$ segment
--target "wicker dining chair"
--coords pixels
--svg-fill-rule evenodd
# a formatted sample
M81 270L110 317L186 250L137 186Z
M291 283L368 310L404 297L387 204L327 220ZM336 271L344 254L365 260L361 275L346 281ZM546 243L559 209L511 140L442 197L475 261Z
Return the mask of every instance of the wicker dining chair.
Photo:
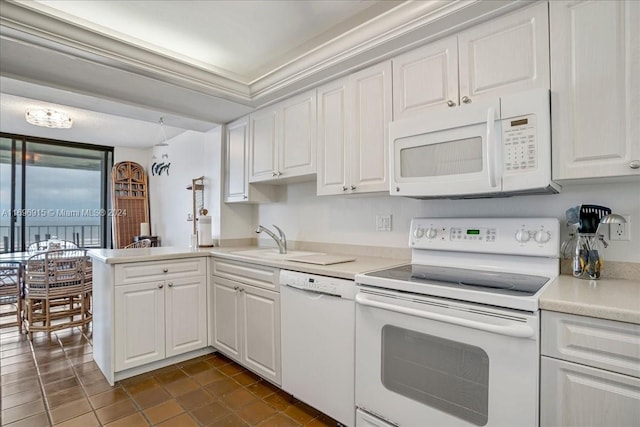
M139 248L146 248L151 247L151 243L152 243L150 239L142 239L127 245L122 249Z
M92 321L91 305L92 287L92 267L90 259L84 249L66 249L43 252L32 256L27 260L23 273L25 293L25 325L30 341L34 332L47 332L49 339L52 331L78 326L86 326Z
M0 328L18 326L20 331L22 330L22 309L21 286L21 264L18 262L0 262ZM3 322L2 319L15 316L15 321Z

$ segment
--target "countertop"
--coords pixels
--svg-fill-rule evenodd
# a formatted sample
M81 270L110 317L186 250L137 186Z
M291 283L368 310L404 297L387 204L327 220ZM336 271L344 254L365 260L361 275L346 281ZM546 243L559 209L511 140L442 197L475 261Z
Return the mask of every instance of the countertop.
M151 247L148 248L112 249L92 249L88 251L88 255L94 259L107 264L114 264L163 260L200 257L206 257L211 255L209 252L196 249L195 250L188 247Z
M310 264L277 259L269 259L243 255L235 253L247 250L261 249L254 246L252 247L224 247L191 249L187 247L161 247L122 249L97 249L89 251L89 255L94 259L109 264L116 264L136 262L153 261L211 256L269 266L289 270L353 280L357 274L403 265L409 263L409 259L388 258L384 257L354 256L354 261L325 265ZM331 252L332 255L351 255L349 254L340 254Z
M410 263L410 259L385 258L381 257L357 256L353 256L354 261L340 263L327 265L320 265L282 260L258 258L238 254L233 252L254 249L258 249L255 247L247 247L243 248L235 247L230 248L213 248L209 249L209 253L216 257L248 262L289 270L346 279L353 280L357 274L393 267ZM334 253L332 251L330 255L352 255L350 254Z
M567 275L560 275L543 293L540 298L539 305L540 309L592 317L632 323L640 325L640 281L635 280L615 279L584 280Z

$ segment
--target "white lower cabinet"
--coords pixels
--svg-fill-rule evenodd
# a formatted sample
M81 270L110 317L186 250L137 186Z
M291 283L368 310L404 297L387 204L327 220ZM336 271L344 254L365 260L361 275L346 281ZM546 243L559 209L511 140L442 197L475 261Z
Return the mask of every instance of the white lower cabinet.
M115 363L116 371L124 370L205 347L207 343L206 320L206 281L205 276L134 284L116 287L115 292L115 348L116 352Z
M281 385L280 295L276 290L277 269L232 261L214 259L214 271L234 278L211 276L210 291L210 344L221 352L262 377L276 384ZM230 271L238 271L238 275L224 273L226 267L230 267ZM264 286L261 285L262 278L266 280ZM251 281L253 285L246 282Z
M109 264L94 260L93 265L94 318L93 325L93 356L100 369L110 383L164 366L211 352L207 342L207 257L200 256L191 258L116 264Z
M559 313L542 311L542 338L540 426L623 427L640 425L640 325Z

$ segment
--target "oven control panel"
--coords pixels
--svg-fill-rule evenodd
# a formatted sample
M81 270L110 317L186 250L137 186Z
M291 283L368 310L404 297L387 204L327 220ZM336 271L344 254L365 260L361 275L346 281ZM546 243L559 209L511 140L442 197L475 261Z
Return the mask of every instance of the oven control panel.
M559 241L560 235L559 220L555 218L413 218L411 225L409 246L414 249L427 249L436 250L524 255L557 257L559 253Z

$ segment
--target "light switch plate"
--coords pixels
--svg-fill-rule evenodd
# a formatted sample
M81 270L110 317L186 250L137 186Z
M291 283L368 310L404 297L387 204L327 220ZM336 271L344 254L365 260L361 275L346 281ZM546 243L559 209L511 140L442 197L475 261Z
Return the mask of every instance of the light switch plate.
M376 215L376 231L385 232L390 232L391 230L391 215Z

